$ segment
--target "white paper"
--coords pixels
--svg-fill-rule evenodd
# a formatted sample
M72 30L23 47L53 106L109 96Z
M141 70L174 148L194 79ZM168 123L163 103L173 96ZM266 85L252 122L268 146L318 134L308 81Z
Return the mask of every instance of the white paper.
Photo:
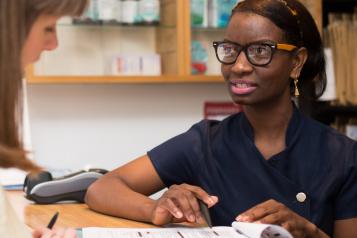
M17 169L13 168L5 169L1 169L0 167L0 183L6 191L7 190L22 190L25 179L27 172ZM48 169L48 170L54 178L56 178L64 176L74 172L76 171L69 169Z
M235 222L234 222L233 222L231 227L221 226L210 228L192 228L188 227L162 228L107 228L91 227L82 229L82 238L155 238L248 238L293 238L291 234L288 231L281 227L276 225Z
M293 238L291 234L286 230L280 226L267 224L248 223L238 222L232 222L232 227L247 237L256 238L271 238L269 237L276 238Z
M239 234L231 227L224 227L204 228L98 228L93 227L89 228L83 228L82 233L82 238L141 238L243 238L247 237Z
M18 169L0 169L0 183L4 186L8 186L23 185L24 180L26 176L26 172L22 171Z

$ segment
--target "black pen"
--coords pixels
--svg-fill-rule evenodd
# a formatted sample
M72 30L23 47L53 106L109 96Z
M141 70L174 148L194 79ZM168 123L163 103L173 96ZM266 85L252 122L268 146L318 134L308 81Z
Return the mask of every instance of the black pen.
M209 212L208 207L203 201L198 199L198 201L201 213L204 217L208 226L211 228L212 228L212 224Z
M52 218L51 219L47 226L48 229L52 229L54 225L57 220L59 213L60 212L56 212Z

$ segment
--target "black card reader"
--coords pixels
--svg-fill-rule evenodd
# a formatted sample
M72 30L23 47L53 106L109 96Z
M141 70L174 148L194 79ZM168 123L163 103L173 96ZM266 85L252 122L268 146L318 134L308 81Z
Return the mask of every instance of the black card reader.
M88 187L99 178L108 171L101 169L90 169L86 171L82 170L75 173L70 174L63 177L53 178L50 172L46 171L43 171L36 175L27 175L24 182L24 187L23 189L26 194L26 198L35 202L39 204L50 204L58 202L67 201L76 201L82 203L84 202L84 198Z

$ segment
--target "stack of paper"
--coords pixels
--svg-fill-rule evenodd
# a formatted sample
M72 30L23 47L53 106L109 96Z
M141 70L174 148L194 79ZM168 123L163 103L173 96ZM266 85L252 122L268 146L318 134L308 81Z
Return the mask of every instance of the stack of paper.
M26 176L26 172L16 169L0 169L0 183L6 191L7 190L21 190L23 186L24 180Z
M25 178L27 174L27 173L21 170L12 168L10 169L0 169L0 185L2 185L5 190L22 190ZM74 172L73 170L69 169L48 169L48 170L51 174L53 178L56 178L64 176Z

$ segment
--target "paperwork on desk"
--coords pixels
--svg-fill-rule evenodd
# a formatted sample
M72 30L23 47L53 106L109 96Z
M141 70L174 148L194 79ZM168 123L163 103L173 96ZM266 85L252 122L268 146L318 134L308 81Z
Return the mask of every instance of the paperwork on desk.
M278 238L293 238L291 234L281 226L267 224L247 223L234 221L231 227L227 226L216 226L211 228L205 227L184 227L162 228L105 228L93 227L83 228L81 238L103 238L107 237L116 238L218 238L216 237L225 238L267 238L271 237Z
M7 190L21 190L23 186L24 180L26 176L26 172L22 171L23 170L16 169L10 168L12 169L0 169L0 183L6 191Z
M209 228L150 228L111 228L84 228L82 232L82 238L102 238L106 237L117 238L211 238L215 237L228 238L244 238L248 237L237 233L232 227L214 227L213 229Z
M27 172L17 169L12 168L8 169L0 169L0 183L3 187L4 190L22 190L25 178L27 174ZM71 169L48 169L48 170L51 174L53 178L56 178L64 176L69 174L73 172L73 170Z

